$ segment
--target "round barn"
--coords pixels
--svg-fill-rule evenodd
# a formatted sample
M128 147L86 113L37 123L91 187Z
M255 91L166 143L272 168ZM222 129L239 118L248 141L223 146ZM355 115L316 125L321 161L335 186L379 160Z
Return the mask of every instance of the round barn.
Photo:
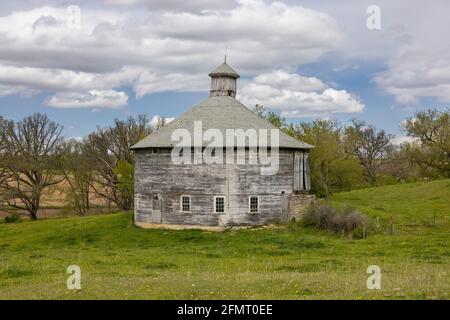
M210 94L207 99L145 138L133 146L136 156L135 185L135 223L144 227L148 224L167 224L224 227L258 225L289 220L299 214L302 207L313 198L307 194L310 189L309 160L309 151L312 146L291 137L278 130L266 120L236 100L237 80L240 75L225 62L210 74L211 82ZM213 133L220 142L212 147L211 139L206 139L209 133ZM257 133L256 143L250 133Z

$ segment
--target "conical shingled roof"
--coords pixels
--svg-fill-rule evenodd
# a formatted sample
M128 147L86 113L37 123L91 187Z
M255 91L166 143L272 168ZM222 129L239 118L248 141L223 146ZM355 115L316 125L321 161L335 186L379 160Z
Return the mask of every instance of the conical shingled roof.
M226 134L226 129L242 129L245 131L249 129L254 129L258 132L259 129L267 129L269 134L267 143L270 148L270 129L277 129L272 124L262 117L253 112L234 98L227 96L214 96L207 99L181 115L180 117L164 126L155 132L151 134L133 146L132 149L153 148L170 148L175 146L177 142L172 141L171 136L173 131L177 129L187 129L193 138L194 126L194 121L202 121L202 126L203 132L209 129L217 129L221 131L225 140ZM313 148L313 146L295 139L280 131L279 136L279 148L308 149ZM204 146L208 146L209 142L206 142Z
M241 76L232 68L225 62L209 74L210 77L218 77L222 76L227 77L231 77L237 79Z

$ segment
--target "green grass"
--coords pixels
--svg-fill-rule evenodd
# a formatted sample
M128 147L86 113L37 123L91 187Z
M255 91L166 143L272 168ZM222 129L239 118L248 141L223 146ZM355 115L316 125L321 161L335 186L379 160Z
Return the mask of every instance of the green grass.
M330 200L335 203L355 206L372 217L381 217L381 232L364 240L343 239L328 233L292 225L221 232L210 232L195 230L174 231L162 230L142 230L132 225L130 213L112 214L79 218L56 219L0 225L0 299L103 299L287 299L413 299L448 299L450 290L450 179L425 183L409 184L372 188L337 194ZM366 289L367 267L374 264L382 268L382 290L370 290ZM80 266L82 272L80 292L66 289L67 267L74 264ZM398 227L395 235L389 235L383 230L392 215ZM434 208L438 213L435 227L433 223Z
M446 179L422 183L410 183L363 189L335 194L330 201L336 204L349 204L358 208L368 215L375 218L379 217L380 222L387 224L392 220L394 224L400 227L401 231L409 232L413 228L419 227L420 232L434 229L428 229L424 230L421 226L432 226L435 222L439 225L448 225L450 214L450 180Z

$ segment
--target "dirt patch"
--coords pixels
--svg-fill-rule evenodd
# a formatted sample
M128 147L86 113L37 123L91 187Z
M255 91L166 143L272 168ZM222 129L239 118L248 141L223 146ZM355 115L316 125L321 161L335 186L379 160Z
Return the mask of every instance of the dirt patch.
M221 227L210 226L192 225L188 225L166 224L153 224L149 223L135 222L136 226L146 229L157 229L178 230L191 230L193 229L209 231L222 231L230 229L246 229L251 228L246 226L233 227L229 228Z

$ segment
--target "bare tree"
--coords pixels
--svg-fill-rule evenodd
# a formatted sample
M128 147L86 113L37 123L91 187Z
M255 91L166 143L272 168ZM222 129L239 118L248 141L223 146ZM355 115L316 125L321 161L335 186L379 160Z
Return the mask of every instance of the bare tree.
M2 194L7 205L14 208L26 211L32 220L36 220L38 211L41 204L41 198L44 191L49 187L60 183L63 179L56 169L57 159L60 153L60 146L63 140L62 133L62 127L54 122L50 121L46 115L37 113L27 117L17 123L8 120L4 125L4 152L8 155L5 166L6 172L6 182L1 185L0 193Z
M5 143L6 139L5 131L7 122L0 116L0 186L4 178L5 170L6 149Z
M163 127L168 123L166 118L162 117L159 117L158 115L156 125L154 125L154 129L157 130L158 130Z
M63 144L63 148L62 156L60 158L60 165L61 171L69 188L66 193L66 203L80 215L85 215L88 211L90 207L90 186L93 180L93 167L86 153L84 143L76 140L69 140Z
M258 104L256 104L253 109L253 112L257 114L262 117L265 117L267 110L267 108L262 105Z
M393 136L388 134L383 130L378 131L374 126L367 125L364 121L352 120L352 125L345 128L344 144L346 152L356 157L364 168L367 181L372 184L376 183L377 168L381 159L385 157L391 146L391 140Z
M6 136L5 134L7 123L0 115L0 190L1 192L1 188L7 181L7 162L6 141ZM3 205L5 201L4 197L5 196L0 193L0 206L2 206Z
M129 148L151 132L146 116L141 115L136 118L129 117L127 120L121 120L115 119L113 126L103 129L99 129L95 132L89 135L86 140L86 151L94 167L95 174L91 184L91 188L96 195L110 202L114 203L120 208L124 210L128 210L132 208L133 202L133 196L128 192L123 192L121 186L120 176L117 171L117 165L119 161L124 161L130 164L134 165L134 154Z

